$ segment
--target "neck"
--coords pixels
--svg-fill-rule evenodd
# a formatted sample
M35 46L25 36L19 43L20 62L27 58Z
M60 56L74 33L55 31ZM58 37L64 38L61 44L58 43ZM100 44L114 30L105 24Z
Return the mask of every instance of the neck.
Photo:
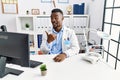
M60 28L56 28L55 31L58 32L62 29L62 27Z

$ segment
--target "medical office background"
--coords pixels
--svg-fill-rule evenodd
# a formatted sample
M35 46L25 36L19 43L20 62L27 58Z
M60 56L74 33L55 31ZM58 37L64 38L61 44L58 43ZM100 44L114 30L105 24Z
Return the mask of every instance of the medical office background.
M88 25L90 28L103 30L105 32L111 35L112 37L113 38L109 41L110 40L103 40L101 43L101 39L93 34L91 32L89 39L90 41L95 40L97 44L103 43L103 46L105 46L105 59L111 66L117 70L120 69L119 65L120 66L120 32L120 1L118 0L66 0L62 2L59 2L63 0L54 0L56 5L56 8L59 8L63 10L65 16L66 14L67 16L67 9L66 11L67 6L77 4L81 5L83 3L85 4L84 9L84 14L81 15L88 15L89 17L89 25ZM52 9L55 8L53 3L48 1L51 1L49 0L16 0L18 4L18 13L14 14L8 13L7 14L2 12L2 3L0 3L0 25L6 25L7 29L7 31L12 32L18 32L17 29L16 20L16 16L22 15L26 15L26 11L28 10L29 11L29 15L35 16L37 15L32 15L31 10L34 9L39 9L39 15L44 15L44 11L45 13L45 15L50 15ZM1 1L3 0L0 0ZM46 2L43 2L44 1Z

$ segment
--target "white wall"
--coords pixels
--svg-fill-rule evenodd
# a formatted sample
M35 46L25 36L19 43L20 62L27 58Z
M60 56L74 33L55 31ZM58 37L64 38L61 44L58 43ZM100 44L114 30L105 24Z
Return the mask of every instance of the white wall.
M101 30L102 27L103 15L104 1L105 0L94 0L94 2L90 2L89 4L90 6L88 14L90 15L90 27L93 28L97 29L100 28ZM90 41L93 40L94 40L98 43L96 44L100 44L100 37L94 33L91 33L90 36Z
M8 31L14 31L12 32L16 31L16 27L15 16L17 15L26 14L26 10L32 11L30 10L33 9L40 9L40 14L43 14L43 11L47 12L45 13L49 15L51 10L54 8L52 3L41 3L41 0L18 0L18 6L19 14L2 14L1 6L1 2L0 5L0 25L4 24L5 25L7 26ZM90 16L90 27L95 27L93 28L97 27L101 27L102 25L103 10L104 0L69 0L69 4L64 4L58 3L58 0L55 0L56 2L57 7L62 9L65 15L66 13L66 6L74 4L82 4L80 3L85 2L86 7L85 10L85 14L89 14Z

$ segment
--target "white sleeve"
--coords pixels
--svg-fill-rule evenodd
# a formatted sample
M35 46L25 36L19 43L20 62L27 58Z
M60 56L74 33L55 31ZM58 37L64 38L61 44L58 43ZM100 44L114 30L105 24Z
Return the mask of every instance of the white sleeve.
M67 56L68 57L78 54L80 49L78 42L77 36L76 35L74 31L71 31L71 35L70 38L71 44L68 50L67 48L64 52Z

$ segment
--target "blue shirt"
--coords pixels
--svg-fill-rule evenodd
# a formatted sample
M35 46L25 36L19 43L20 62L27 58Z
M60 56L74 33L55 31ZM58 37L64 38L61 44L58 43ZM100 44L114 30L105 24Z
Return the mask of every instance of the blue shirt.
M65 28L63 28L58 32L57 32L53 29L52 28L52 33L56 35L57 36L55 40L49 44L47 42L47 45L50 51L49 53L52 54L58 54L62 53L62 39L63 29Z

